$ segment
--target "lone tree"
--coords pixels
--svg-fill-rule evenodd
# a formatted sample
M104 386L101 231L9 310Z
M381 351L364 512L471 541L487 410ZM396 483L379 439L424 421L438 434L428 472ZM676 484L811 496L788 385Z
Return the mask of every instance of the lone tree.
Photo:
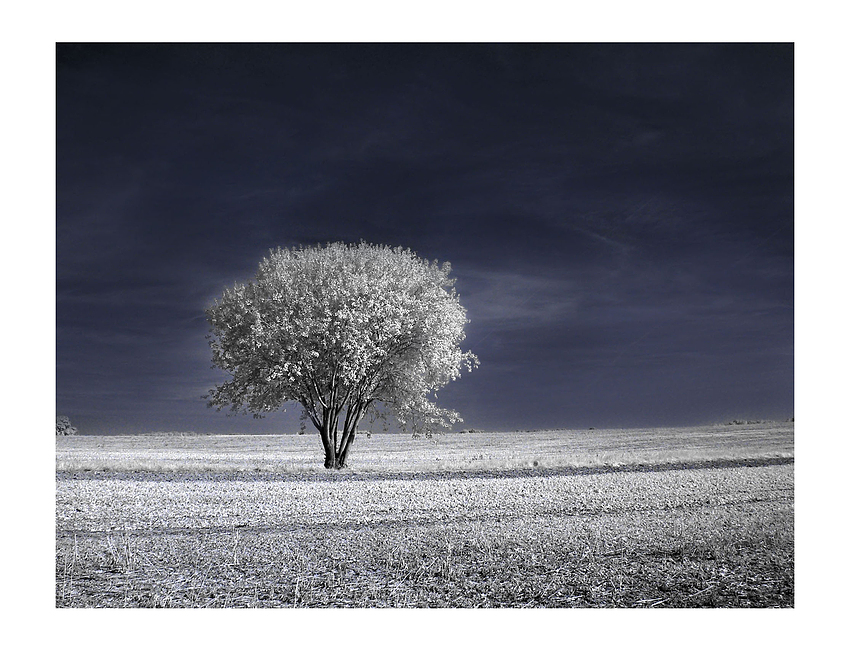
M61 415L56 415L56 435L58 436L75 435L77 432L77 428L72 426L68 417Z
M254 281L230 288L205 311L212 330L208 336L214 365L229 373L232 378L207 393L208 405L219 410L224 406L259 417L289 402L299 402L307 419L317 428L325 453L325 468L344 468L358 423L369 411L380 417L390 410L401 424L418 432L431 432L461 420L456 412L435 406L437 390L460 376L462 366L471 371L479 362L474 354L460 350L467 318L453 287L450 264L425 261L410 250L361 243L354 245L336 243L320 246L273 250L260 264Z

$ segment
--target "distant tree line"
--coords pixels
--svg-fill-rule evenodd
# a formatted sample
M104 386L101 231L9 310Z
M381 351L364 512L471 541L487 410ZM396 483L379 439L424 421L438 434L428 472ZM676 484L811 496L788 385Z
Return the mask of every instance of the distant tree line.
M765 424L769 424L776 421L756 419L733 419L733 420L726 422L725 425L744 425ZM785 422L794 422L794 417L791 417L787 419L786 418Z

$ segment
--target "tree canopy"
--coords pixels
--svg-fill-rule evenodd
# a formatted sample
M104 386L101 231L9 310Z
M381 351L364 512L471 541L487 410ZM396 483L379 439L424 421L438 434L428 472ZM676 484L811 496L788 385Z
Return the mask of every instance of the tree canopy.
M229 373L232 378L209 391L208 405L220 409L224 406L261 416L289 402L299 402L305 415L321 434L326 468L343 468L359 422L367 413L382 414L384 409L391 411L402 425L417 431L431 432L461 420L459 413L436 406L437 390L459 377L462 369L472 370L479 363L475 355L460 348L468 320L454 287L450 264L425 261L410 250L363 243L355 244L334 243L322 246L275 249L262 260L254 281L229 288L205 311L212 330L209 339L214 365Z

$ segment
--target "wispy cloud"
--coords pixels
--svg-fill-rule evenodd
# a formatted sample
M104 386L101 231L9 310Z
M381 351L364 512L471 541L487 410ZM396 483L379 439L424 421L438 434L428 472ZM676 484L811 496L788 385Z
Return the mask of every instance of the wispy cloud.
M462 274L463 293L462 302L467 309L469 318L477 329L493 329L551 325L573 314L576 306L573 283L566 279L536 276L510 271L467 270Z

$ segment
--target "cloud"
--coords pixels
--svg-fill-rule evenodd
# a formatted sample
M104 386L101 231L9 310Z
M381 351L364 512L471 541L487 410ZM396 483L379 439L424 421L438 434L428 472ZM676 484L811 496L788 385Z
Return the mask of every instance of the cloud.
M467 309L469 318L478 330L506 329L536 327L543 327L570 317L574 313L576 304L573 285L570 280L529 275L512 271L490 271L465 269L463 273L462 280L464 291L460 301Z

